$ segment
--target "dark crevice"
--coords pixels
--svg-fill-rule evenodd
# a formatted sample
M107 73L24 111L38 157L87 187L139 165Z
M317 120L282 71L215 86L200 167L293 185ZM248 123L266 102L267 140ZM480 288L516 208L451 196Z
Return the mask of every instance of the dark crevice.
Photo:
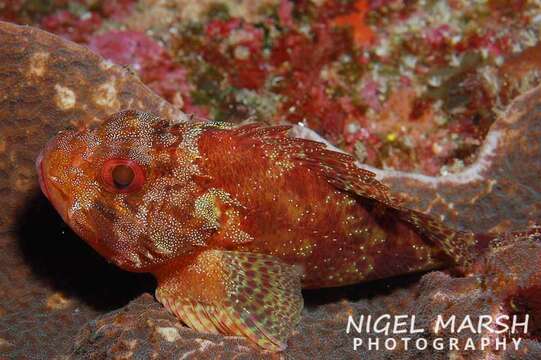
M122 307L142 293L147 292L153 293L155 286L155 282L150 274L137 274L124 271L109 263L74 233L70 230L44 196L37 189L24 208L17 217L16 228L16 235L22 255L31 268L34 275L47 286L68 296L77 298L98 311L108 311Z

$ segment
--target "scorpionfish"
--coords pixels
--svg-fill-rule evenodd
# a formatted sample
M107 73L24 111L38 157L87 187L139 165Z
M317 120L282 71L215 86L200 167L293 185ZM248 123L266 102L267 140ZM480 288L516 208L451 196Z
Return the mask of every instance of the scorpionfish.
M96 127L61 132L48 143L36 161L42 191L73 230L107 260L128 271L152 273L158 280L156 298L187 325L197 331L242 336L264 349L278 351L285 349L288 338L298 323L303 305L302 288L332 287L458 264L483 246L477 235L451 230L423 214L403 208L371 172L358 168L351 156L326 149L322 143L287 136L288 126L267 127L255 124L237 126L216 122L173 123L146 113L127 110L116 114Z

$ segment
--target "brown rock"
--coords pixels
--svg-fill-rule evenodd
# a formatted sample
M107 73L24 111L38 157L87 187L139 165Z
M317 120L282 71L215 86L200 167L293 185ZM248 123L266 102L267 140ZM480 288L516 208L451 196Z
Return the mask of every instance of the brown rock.
M440 219L452 228L482 233L498 233L524 230L531 225L541 223L541 182L539 178L541 171L541 111L539 100L541 96L541 87L536 87L512 101L506 112L493 123L479 152L476 161L460 172L443 176L431 176L392 170L380 170L358 162L359 166L375 173L377 178L388 186L394 194L402 200L404 206L426 213ZM324 142L331 148L338 150L313 131L304 127L295 126L292 133L296 136Z
M432 177L399 172L378 172L378 177L396 193L401 194L406 205L442 219L451 226L478 232L497 232L522 230L535 222L541 222L541 182L539 178L541 171L541 111L539 100L541 96L541 88L537 87L515 99L507 110L491 127L476 161L460 173L437 177Z

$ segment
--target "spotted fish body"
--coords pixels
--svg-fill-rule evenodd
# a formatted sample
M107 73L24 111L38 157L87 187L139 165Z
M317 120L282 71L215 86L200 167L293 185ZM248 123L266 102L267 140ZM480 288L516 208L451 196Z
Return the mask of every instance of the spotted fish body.
M115 115L95 129L63 132L49 142L37 161L42 189L66 222L86 241L107 259L125 270L154 273L158 280L157 298L189 326L199 331L241 335L268 350L284 350L289 335L299 320L302 303L301 288L331 287L429 269L463 259L468 251L479 246L478 236L451 231L423 215L401 208L384 186L375 180L372 173L357 168L350 156L326 150L320 143L287 137L287 127L263 127L253 124L234 128L222 123L171 123L144 113L125 111Z

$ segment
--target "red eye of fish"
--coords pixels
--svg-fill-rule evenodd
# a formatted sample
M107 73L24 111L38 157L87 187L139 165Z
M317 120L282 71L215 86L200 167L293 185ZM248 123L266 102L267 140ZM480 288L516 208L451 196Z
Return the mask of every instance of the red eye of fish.
M101 177L103 184L107 191L119 193L129 193L141 189L145 181L145 176L142 167L134 161L125 159L110 159L104 163L101 174Z

